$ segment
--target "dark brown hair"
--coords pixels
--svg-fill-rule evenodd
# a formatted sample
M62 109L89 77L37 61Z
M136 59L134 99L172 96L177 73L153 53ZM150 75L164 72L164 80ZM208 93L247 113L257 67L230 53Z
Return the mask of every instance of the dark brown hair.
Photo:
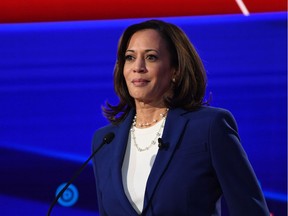
M164 102L167 107L172 108L180 107L184 109L191 110L196 108L204 104L203 100L206 88L206 73L202 62L197 52L187 36L178 26L159 20L150 20L129 26L124 32L120 38L118 46L117 59L114 70L114 89L119 98L119 104L114 106L106 102L106 106L102 107L104 116L113 124L116 124L122 121L128 113L135 105L134 99L129 94L123 73L123 70L125 62L125 53L132 35L140 30L149 29L153 29L157 31L166 42L171 58L171 66L177 70L176 81L172 86L173 97L164 98Z

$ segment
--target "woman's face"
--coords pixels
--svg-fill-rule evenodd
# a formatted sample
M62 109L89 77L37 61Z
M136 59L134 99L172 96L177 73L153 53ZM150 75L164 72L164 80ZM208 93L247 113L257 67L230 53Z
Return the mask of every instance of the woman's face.
M167 92L170 88L172 76L175 72L174 68L171 68L170 55L165 41L156 30L150 29L144 29L133 34L129 43L125 54L124 75L130 95L135 99L135 102L144 102L145 104L158 105L163 105L163 95L171 93Z

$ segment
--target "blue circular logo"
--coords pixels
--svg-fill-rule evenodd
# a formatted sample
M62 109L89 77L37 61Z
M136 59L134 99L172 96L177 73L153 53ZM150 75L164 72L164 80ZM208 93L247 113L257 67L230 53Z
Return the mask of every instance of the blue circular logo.
M65 191L62 196L58 199L58 203L63 206L68 207L72 206L78 201L79 195L77 187L72 184L65 190ZM56 193L55 195L57 196L60 191L65 187L66 183L63 183L57 188Z

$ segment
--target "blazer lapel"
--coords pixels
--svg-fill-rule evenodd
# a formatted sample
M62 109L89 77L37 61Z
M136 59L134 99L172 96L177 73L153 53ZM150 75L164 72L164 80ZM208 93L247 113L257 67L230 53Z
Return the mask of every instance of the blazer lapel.
M169 111L166 121L162 137L164 143L169 146L164 149L159 149L153 166L148 179L146 186L144 205L143 211L147 210L147 209L155 191L158 184L168 165L176 147L179 139L185 127L188 120L180 115L187 111L180 109L175 109Z
M130 111L130 112L124 121L118 126L116 126L115 141L115 149L114 154L111 160L113 160L112 167L112 179L116 192L115 196L117 196L124 209L126 210L128 215L138 215L130 203L126 195L123 187L122 178L122 171L121 173L123 160L125 154L128 138L131 125L134 115L134 111Z

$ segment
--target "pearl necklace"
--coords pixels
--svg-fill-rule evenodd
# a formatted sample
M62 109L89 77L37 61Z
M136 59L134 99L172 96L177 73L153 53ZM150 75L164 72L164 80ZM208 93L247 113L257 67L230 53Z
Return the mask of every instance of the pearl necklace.
M148 150L157 143L158 138L160 138L161 134L161 130L163 129L165 124L166 116L164 116L162 120L163 120L161 125L159 129L156 134L155 138L153 139L149 145L143 148L142 148L138 145L136 141L135 130L135 126L133 125L131 129L131 136L133 140L134 144L134 145L139 152L147 151Z
M142 148L137 144L136 139L135 133L136 121L136 114L133 120L133 123L131 129L131 134L134 144L134 145L139 152L147 151L148 150L157 143L158 138L160 138L161 134L161 129L162 131L164 127L167 114L167 113L169 109L167 108L165 113L161 113L160 115L162 118L162 123L159 129L156 134L155 138L153 139L149 145L143 148ZM154 122L158 122L157 120Z
M148 127L152 125L153 124L157 123L158 121L157 119L153 119L152 122L139 123L137 124L136 122L137 118L137 114L135 114L133 121L133 126L144 127ZM169 110L167 107L166 110L164 113L160 113L160 116L162 120L167 114L167 113Z

